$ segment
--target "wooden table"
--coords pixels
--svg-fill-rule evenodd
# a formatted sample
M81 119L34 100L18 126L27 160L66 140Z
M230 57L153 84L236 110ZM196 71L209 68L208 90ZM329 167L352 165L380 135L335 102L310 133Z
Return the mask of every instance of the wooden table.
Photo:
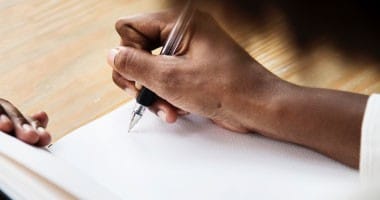
M53 141L58 139L74 129L110 111L128 100L127 96L112 83L111 74L111 69L107 66L105 58L107 50L119 44L119 39L114 29L114 22L121 16L144 12L158 10L168 6L164 1L152 0L110 0L106 1L96 0L0 0L0 97L10 100L26 113L31 113L43 110L49 113L50 119L49 129L53 134ZM253 56L273 72L281 77L298 84L319 87L333 88L369 94L380 90L380 74L377 63L371 60L355 60L344 56L333 48L322 43L305 55L300 53L289 38L292 38L286 22L280 15L274 14L265 27L258 26L254 23L248 24L237 23L222 14L218 13L218 9L213 9L214 15L239 43ZM127 124L129 116L125 116Z

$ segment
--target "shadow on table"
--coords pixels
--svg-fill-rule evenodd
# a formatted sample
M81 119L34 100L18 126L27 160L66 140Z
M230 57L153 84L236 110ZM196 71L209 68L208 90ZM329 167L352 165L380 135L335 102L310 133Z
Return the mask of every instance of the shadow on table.
M308 51L319 41L327 42L342 51L346 56L355 57L368 57L375 60L380 60L380 7L378 1L372 0L337 1L338 0L326 1L318 1L314 0L308 1L282 0L258 0L254 1L250 0L216 0L202 1L198 0L198 4L210 10L216 7L221 8L225 15L232 17L236 17L248 24L254 22L265 26L268 10L277 9L285 18L288 26L294 37L294 41L301 51ZM172 1L173 4L177 4L181 1Z

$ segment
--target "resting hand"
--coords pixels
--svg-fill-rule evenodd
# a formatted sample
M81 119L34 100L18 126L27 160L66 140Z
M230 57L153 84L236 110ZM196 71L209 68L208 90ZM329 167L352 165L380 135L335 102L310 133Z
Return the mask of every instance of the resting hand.
M13 105L10 102L0 98L0 131L7 133L14 136L24 142L32 145L39 146L45 146L49 144L51 140L51 136L45 129L47 125L48 121L48 115L44 112L37 113L33 115L29 118L24 117L24 115Z

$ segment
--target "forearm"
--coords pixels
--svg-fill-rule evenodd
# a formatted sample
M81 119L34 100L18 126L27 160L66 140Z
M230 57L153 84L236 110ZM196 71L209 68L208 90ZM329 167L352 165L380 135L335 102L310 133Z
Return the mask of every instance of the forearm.
M267 115L261 117L263 126L257 126L256 130L266 136L302 145L314 149L354 168L358 168L359 161L361 130L361 125L368 96L357 94L325 89L319 89L296 86L285 82L282 87L282 91L276 91L274 97L267 101L271 105L266 107Z

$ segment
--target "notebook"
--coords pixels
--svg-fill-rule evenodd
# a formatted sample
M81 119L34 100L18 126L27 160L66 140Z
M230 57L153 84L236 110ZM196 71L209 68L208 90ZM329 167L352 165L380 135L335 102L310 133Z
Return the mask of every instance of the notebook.
M313 151L297 145L271 140L257 134L239 134L220 128L208 120L199 116L191 115L181 118L174 124L167 124L148 111L131 133L127 133L129 119L134 103L129 102L108 114L70 133L51 146L48 150L38 149L22 143L4 134L0 134L0 154L14 160L20 165L47 180L73 198L90 199L246 199L346 199L356 190L359 180L358 171L344 165ZM1 187L5 184L0 184L1 189L13 187ZM5 181L0 175L0 183Z

